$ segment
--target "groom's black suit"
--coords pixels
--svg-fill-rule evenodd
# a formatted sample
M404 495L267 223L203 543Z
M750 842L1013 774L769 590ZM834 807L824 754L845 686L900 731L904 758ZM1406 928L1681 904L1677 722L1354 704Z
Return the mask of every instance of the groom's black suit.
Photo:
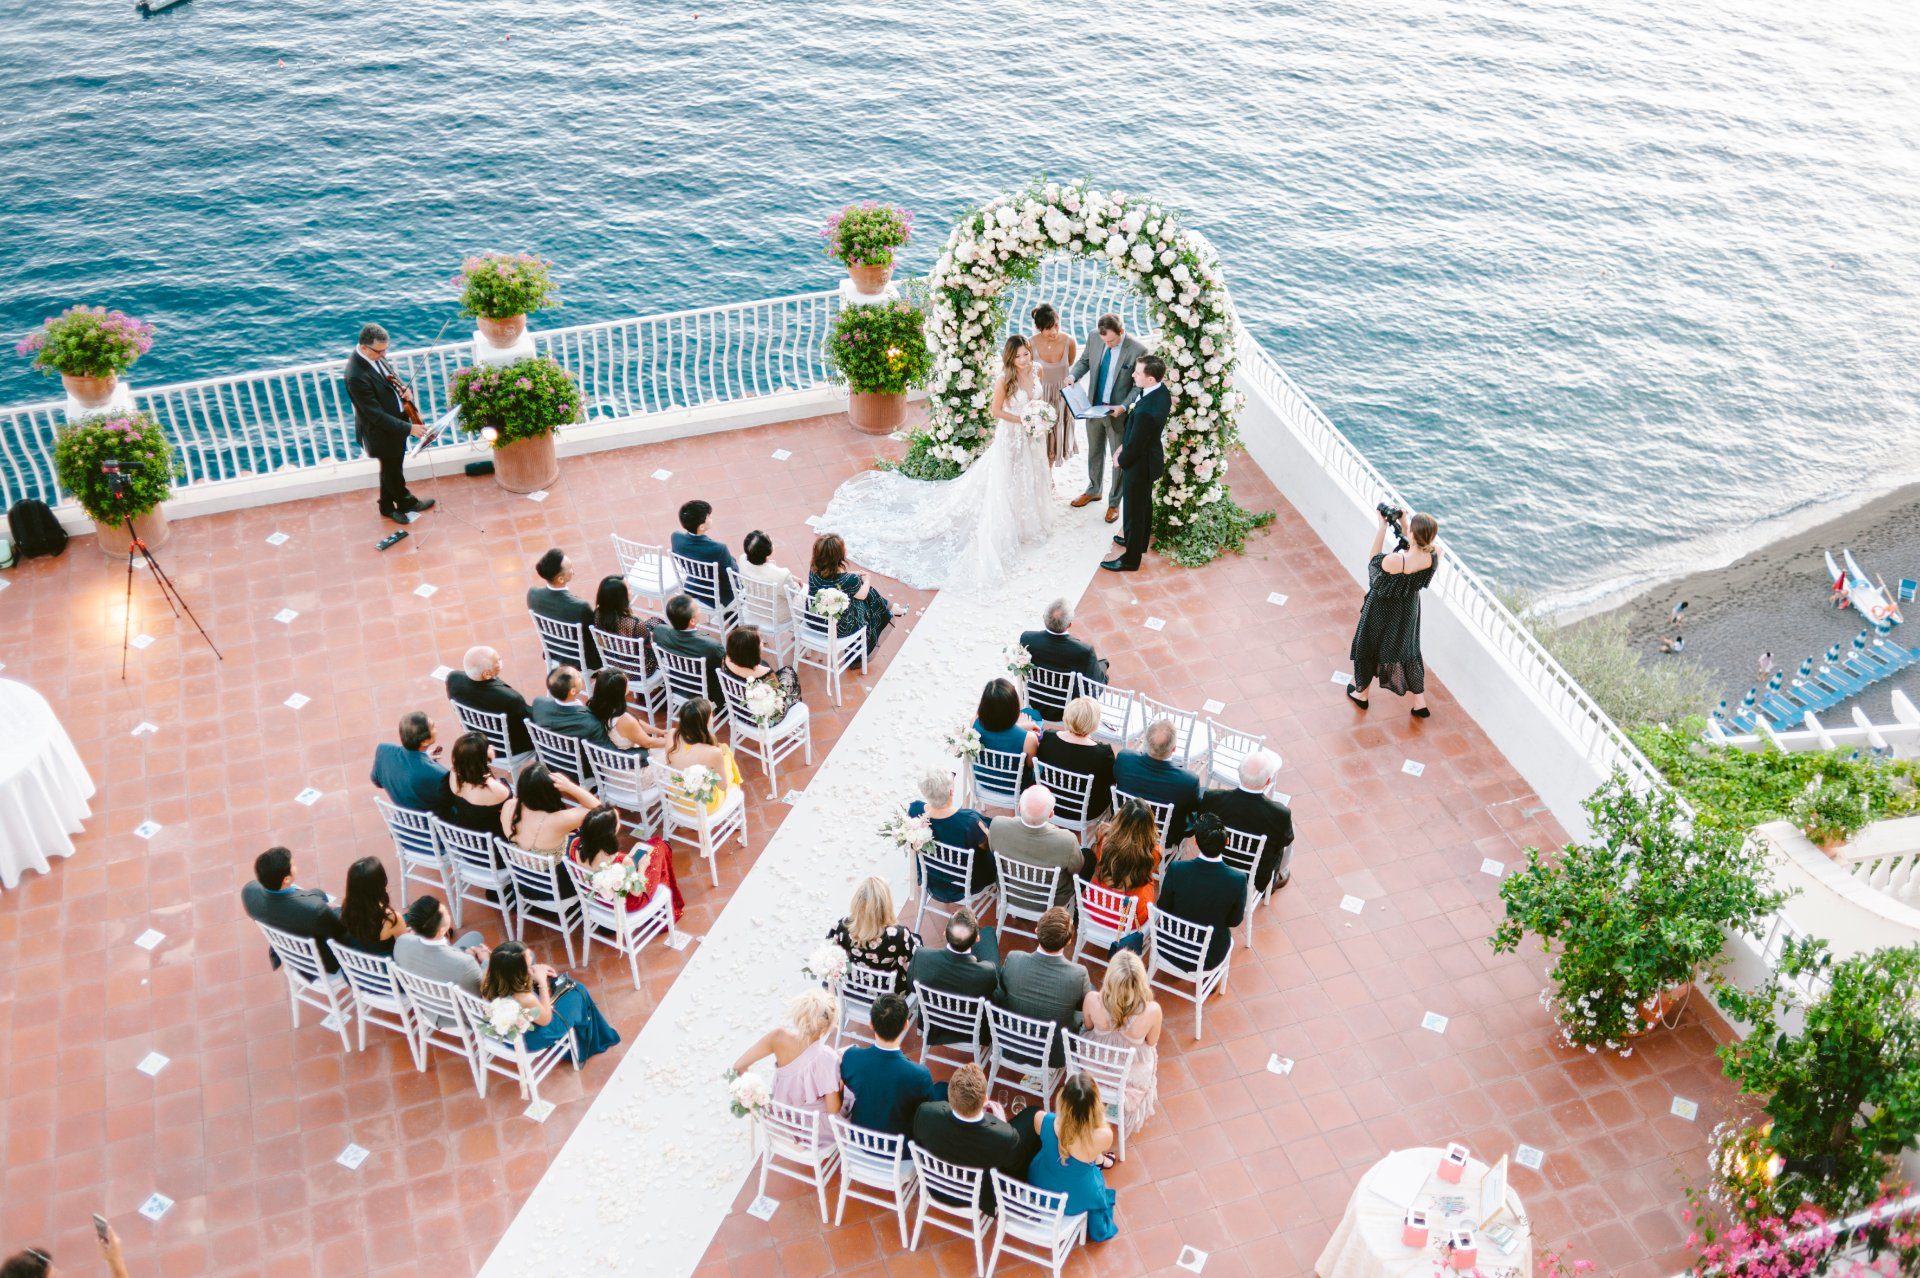
M1123 570L1138 569L1149 542L1153 520L1153 485L1165 472L1163 436L1170 407L1170 393L1162 383L1145 392L1128 410L1125 433L1116 463L1119 469L1125 549L1120 557Z

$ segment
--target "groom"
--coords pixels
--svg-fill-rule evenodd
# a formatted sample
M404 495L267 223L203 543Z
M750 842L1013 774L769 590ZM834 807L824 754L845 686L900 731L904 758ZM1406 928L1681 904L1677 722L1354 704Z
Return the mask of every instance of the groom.
M1163 436L1169 414L1171 394L1163 385L1165 362L1157 355L1143 354L1134 365L1133 382L1139 391L1126 416L1124 437L1118 449L1116 487L1125 509L1124 535L1113 540L1123 553L1099 565L1104 569L1119 572L1137 571L1147 548L1153 524L1153 486L1165 471Z
M1134 395L1132 374L1138 359L1147 352L1144 344L1126 334L1119 316L1108 312L1097 319L1095 340L1088 341L1068 373L1068 381L1077 382L1093 373L1087 392L1091 405L1119 405L1106 417L1086 418L1088 465L1088 489L1070 503L1075 508L1083 507L1101 496L1103 487L1107 490L1106 523L1117 520L1120 495L1117 478L1108 483L1106 467L1109 440L1118 454L1122 418Z

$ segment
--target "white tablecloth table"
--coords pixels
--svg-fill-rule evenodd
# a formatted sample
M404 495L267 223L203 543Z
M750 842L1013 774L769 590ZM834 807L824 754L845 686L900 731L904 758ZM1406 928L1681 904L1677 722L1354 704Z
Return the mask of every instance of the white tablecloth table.
M50 857L67 857L74 851L70 835L80 832L96 788L67 735L46 700L25 684L0 678L0 885L11 890L29 870L48 872Z
M1317 1278L1431 1278L1441 1263L1431 1243L1459 1221L1472 1221L1489 1165L1471 1159L1457 1186L1438 1179L1437 1171L1444 1149L1425 1147L1392 1152L1370 1168L1352 1194L1340 1224L1314 1265ZM1429 1208L1430 1240L1427 1248L1415 1249L1402 1244L1406 1204L1395 1205L1371 1190L1372 1181L1396 1179L1404 1168L1423 1165L1429 1176L1415 1204ZM1479 1231L1478 1269L1489 1276L1514 1270L1523 1278L1531 1278L1531 1231L1521 1223L1523 1214L1520 1202L1509 1187L1506 1197L1507 1212L1497 1220L1515 1229L1515 1250L1504 1254ZM1430 1204L1439 1196L1462 1197L1469 1203L1468 1215L1442 1219Z

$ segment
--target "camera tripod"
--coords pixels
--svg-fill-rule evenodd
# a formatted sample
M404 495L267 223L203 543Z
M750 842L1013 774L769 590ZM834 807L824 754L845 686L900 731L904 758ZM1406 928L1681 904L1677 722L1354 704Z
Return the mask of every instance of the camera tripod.
M125 605L123 620L122 680L126 679L128 655L131 633L131 596L137 555L143 559L177 619L184 612L219 661L225 659L156 558L135 530L131 514L123 515L122 522L130 541L128 553Z

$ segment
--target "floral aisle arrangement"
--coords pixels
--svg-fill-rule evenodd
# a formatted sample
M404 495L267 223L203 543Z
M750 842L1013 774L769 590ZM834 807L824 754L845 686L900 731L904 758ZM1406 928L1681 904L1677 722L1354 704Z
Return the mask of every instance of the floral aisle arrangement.
M1024 679L1032 668L1032 659L1030 651L1021 644L1015 643L1006 646L1003 652L1006 670L1017 678Z
M970 760L977 758L984 745L977 730L971 725L956 731L948 732L943 739L947 752L956 758Z
M747 711L761 729L766 729L783 718L786 708L777 689L767 681L757 681L748 685L744 698Z
M533 1011L512 997L503 997L490 1000L487 1018L476 1027L485 1036L509 1043L516 1041L534 1025Z
M590 874L590 882L595 895L607 903L613 903L631 897L643 896L646 892L644 867L631 859L615 861Z
M1037 182L964 215L954 226L929 278L929 329L936 353L929 388L930 423L912 439L902 471L917 478L950 479L971 463L991 439L990 389L1011 285L1033 279L1044 256L1066 251L1098 258L1142 294L1160 332L1153 346L1166 361L1172 404L1167 430L1167 471L1159 493L1156 545L1170 559L1192 567L1209 561L1226 549L1241 550L1247 532L1272 518L1247 512L1233 501L1225 483L1228 453L1237 445L1236 419L1245 399L1231 384L1237 336L1235 315L1215 256L1202 239L1183 230L1177 213L1149 201L1099 189L1086 182Z
M933 839L929 818L923 815L913 817L904 806L892 814L879 830L881 834L910 855L917 853Z
M676 782L677 791L691 802L700 806L709 806L722 789L721 777L711 769L697 764L684 770Z
M96 415L62 429L56 435L54 451L55 474L62 489L72 494L83 511L100 525L117 526L127 517L138 518L157 508L169 495L176 470L171 446L161 426L145 413Z
M475 318L491 345L510 348L524 332L526 315L559 304L551 275L551 262L526 253L513 254L490 252L467 258L454 282L461 292L462 313Z
M1834 962L1821 938L1804 938L1788 943L1768 983L1752 992L1726 986L1716 993L1721 1008L1752 1027L1748 1035L1718 1049L1726 1073L1746 1093L1762 1096L1771 1122L1733 1148L1738 1169L1758 1165L1771 1170L1759 1184L1721 1172L1728 1202L1756 1199L1768 1213L1786 1218L1806 1203L1835 1216L1859 1210L1877 1198L1893 1176L1901 1153L1920 1147L1920 946L1876 950ZM1801 991L1823 978L1827 988L1809 1005ZM1801 1012L1798 1032L1785 1029L1794 1011Z
M815 593L810 603L811 610L831 622L837 622L850 605L849 595L834 587L825 587Z
M751 1072L739 1074L729 1070L725 1076L727 1082L731 1112L736 1118L757 1116L771 1100L770 1083L763 1076Z
M803 975L831 989L837 986L843 978L850 959L846 949L831 942L824 942L813 951L803 966Z
M1603 1047L1629 1056L1631 1039L1659 1023L1661 997L1715 973L1727 929L1751 932L1786 899L1771 887L1765 849L1739 832L1689 822L1673 790L1637 795L1618 771L1584 802L1595 840L1569 845L1550 859L1537 848L1527 848L1527 865L1500 884L1507 916L1489 940L1495 952L1511 952L1529 932L1556 957L1541 1001L1555 1012L1565 1042L1595 1052Z

